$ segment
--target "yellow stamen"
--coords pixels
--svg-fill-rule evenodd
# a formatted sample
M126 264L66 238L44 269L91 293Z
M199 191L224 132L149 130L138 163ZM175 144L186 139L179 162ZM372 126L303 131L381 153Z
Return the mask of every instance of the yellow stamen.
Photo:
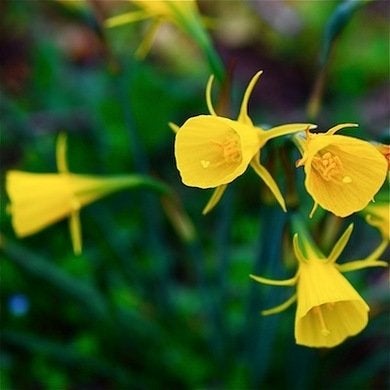
M334 181L343 183L348 184L352 182L352 178L349 176L343 176L343 165L340 159L337 155L332 154L332 153L328 151L323 154L319 154L313 158L313 166L316 171L322 176L324 180L329 181Z
M232 163L236 164L241 162L242 156L239 137L235 134L230 134L222 142L218 141L211 141L211 143L215 145L220 149L220 153L221 159L216 165L218 166L224 163ZM210 165L210 161L205 160L201 160L201 163L204 168L206 168Z
M318 306L313 308L314 313L317 317L320 323L321 327L321 332L323 336L327 336L330 334L330 330L327 327L320 307Z
M238 141L236 139L230 138L225 141L222 146L223 150L223 155L226 162L228 163L233 162L231 163L236 163L241 161L241 151L239 147Z

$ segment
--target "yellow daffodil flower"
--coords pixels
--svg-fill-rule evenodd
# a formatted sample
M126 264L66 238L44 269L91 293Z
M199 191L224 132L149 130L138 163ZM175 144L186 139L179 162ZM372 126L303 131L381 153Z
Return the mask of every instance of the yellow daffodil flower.
M66 159L66 138L64 134L59 135L57 145L57 164L59 173L32 173L14 170L8 171L6 175L6 188L10 201L9 210L11 214L13 227L17 236L24 237L33 234L62 219L69 217L71 237L75 254L81 254L82 244L79 214L81 208L109 194L126 188L145 184L158 188L158 184L150 179L135 175L128 175L107 177L73 174L68 171Z
M338 265L336 261L347 243L353 228L352 223L340 238L327 258L321 254L318 248L308 241L304 240L302 250L298 241L298 237L296 233L293 240L294 253L298 261L298 271L293 278L286 280L274 280L252 275L249 275L256 281L263 284L278 286L296 286L297 292L284 303L276 307L262 311L263 315L275 314L284 310L297 300L297 306L295 320L295 335L296 343L310 347L333 347L343 342L347 337L355 335L362 331L367 326L369 308L367 304L342 274L342 273L375 266L387 266L386 262L377 260L388 244L384 240L373 253L364 260L358 260Z
M135 53L138 58L143 59L149 51L152 45L155 36L160 26L165 22L171 23L183 31L196 41L199 46L206 56L210 66L219 79L222 79L224 71L222 62L215 51L209 38L204 28L203 18L200 14L198 7L195 0L127 0L139 9L109 18L105 22L106 27L113 27L146 19L151 19L152 23L139 47Z
M374 203L369 204L366 208L362 210L362 214L365 216L367 223L377 228L380 232L382 236L385 240L390 241L390 205L388 201L377 201Z
M346 123L335 126L325 133L313 134L306 130L306 138L296 137L297 142L303 156L297 163L297 167L303 166L306 174L305 185L308 192L314 200L315 204L311 216L318 205L340 217L345 217L366 207L378 191L384 182L387 172L387 162L381 153L370 143L356 138L334 134L339 130L346 127L354 127L358 125Z
M107 27L114 27L125 24L147 19L152 19L153 23L147 33L145 38L137 49L136 54L139 58L144 58L149 51L158 29L165 21L173 24L182 29L187 30L200 15L195 0L184 1L176 0L127 0L137 6L138 10L111 17L104 22Z
M309 128L315 128L315 125L303 123L290 124L278 126L266 131L259 127L254 126L247 113L248 100L253 89L263 71L259 71L251 80L244 94L238 119L234 120L219 116L215 113L211 100L211 92L213 77L209 79L206 90L206 100L210 115L201 115L189 118L181 127L170 125L176 133L175 146L175 154L177 166L184 184L195 187L204 188L217 188L202 213L207 213L217 204L228 184L242 174L250 165L270 189L281 206L285 210L285 202L276 183L270 174L260 162L260 150L270 139L297 132Z

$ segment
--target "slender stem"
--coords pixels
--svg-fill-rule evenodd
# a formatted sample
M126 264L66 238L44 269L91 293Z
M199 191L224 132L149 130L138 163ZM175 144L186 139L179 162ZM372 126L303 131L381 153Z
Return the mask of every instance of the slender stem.
M158 286L156 290L158 299L163 300L162 304L168 309L171 305L172 301L169 288L171 284L170 267L170 257L168 254L168 246L162 242L161 209L157 203L154 195L146 191L141 194L140 205L146 226L147 230L145 240L145 250L150 253L150 256L156 259L155 275L158 280ZM123 111L125 125L128 131L131 142L131 151L134 158L134 165L137 172L146 175L149 171L150 164L148 160L148 156L139 138L136 125L133 120L132 112L130 110L131 105L128 100L128 92L127 88L130 88L131 81L131 75L135 72L129 63L122 67L122 71L115 75L113 81L117 96L118 101Z
M246 359L251 371L252 387L257 389L261 383L266 373L271 360L270 359L273 344L276 336L278 316L263 317L259 314L259 310L263 308L272 307L279 303L285 291L288 293L288 289L281 289L271 287L272 291L264 295L264 287L262 288L260 284L253 282L250 287L247 302L247 323L245 331ZM258 275L259 274L276 275L284 276L282 268L282 247L283 235L287 219L287 214L281 212L277 206L263 206L260 216L261 229L258 244L258 248L252 273Z

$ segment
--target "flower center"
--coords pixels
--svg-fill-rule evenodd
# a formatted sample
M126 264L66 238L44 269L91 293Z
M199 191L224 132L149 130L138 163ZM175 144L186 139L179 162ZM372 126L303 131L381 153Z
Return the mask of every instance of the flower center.
M345 184L351 183L352 181L351 177L343 175L343 167L342 163L340 159L337 155L332 154L332 153L328 151L322 154L318 153L312 160L312 165L325 181L332 181L341 182Z
M323 336L327 336L330 334L330 330L327 328L322 312L321 307L314 307L313 310L315 314L316 315L321 327L321 332Z
M217 147L215 163L212 163L212 166L216 167L225 164L236 164L241 162L242 158L239 136L235 134L228 134L222 141L218 140L219 141L212 140L211 143ZM210 160L199 160L203 168L208 168L212 162Z
M241 152L238 137L235 137L229 136L222 144L218 145L222 148L223 154L224 159L226 163L239 163L241 160Z

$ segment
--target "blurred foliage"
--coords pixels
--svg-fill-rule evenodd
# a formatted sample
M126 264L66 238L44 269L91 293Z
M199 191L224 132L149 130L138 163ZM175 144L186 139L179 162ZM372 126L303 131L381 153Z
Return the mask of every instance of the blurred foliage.
M152 389L156 388L265 389L380 389L388 387L389 341L388 286L384 270L359 271L352 281L371 306L371 321L362 334L331 350L313 350L293 344L293 311L264 319L258 311L282 301L289 293L252 283L247 275L255 272L279 278L292 274L295 266L289 251L288 217L275 208L253 174L246 175L232 184L217 209L206 217L200 216L210 192L183 186L176 170L173 151L174 136L167 122L183 123L189 116L206 112L204 89L210 72L200 52L189 38L168 27L161 30L146 61L138 61L132 56L142 33L142 24L104 30L101 19L118 13L125 5L120 1L91 0L75 8L70 1L1 1L0 50L1 176L9 169L43 172L55 172L55 138L59 131L68 131L68 160L72 172L100 174L140 173L152 175L170 185L177 197L174 204L196 229L193 240L186 240L179 234L168 209L157 195L141 190L118 193L81 211L85 250L79 258L73 255L65 221L20 241L15 238L7 212L4 185L1 190L1 320L0 389ZM218 1L200 0L201 13L210 17L211 37L228 70L234 69L232 82L233 116L245 84L259 68L265 72L250 104L251 117L264 126L307 120L307 105L321 69L320 57L326 45L331 46L317 123L322 131L339 122L356 122L362 126L352 134L384 143L389 140L389 3L384 0L364 2L345 20L341 32L327 37L325 33L342 2L337 0L319 1ZM343 259L360 258L378 244L379 234L356 215L346 222L320 212L309 222L327 249L349 221L357 226ZM292 166L297 157L288 142L286 156L278 156L277 141L263 155L267 162L288 160ZM301 172L294 173L299 183L298 196L308 213L311 204L303 189ZM290 207L293 211L296 199L290 198Z

